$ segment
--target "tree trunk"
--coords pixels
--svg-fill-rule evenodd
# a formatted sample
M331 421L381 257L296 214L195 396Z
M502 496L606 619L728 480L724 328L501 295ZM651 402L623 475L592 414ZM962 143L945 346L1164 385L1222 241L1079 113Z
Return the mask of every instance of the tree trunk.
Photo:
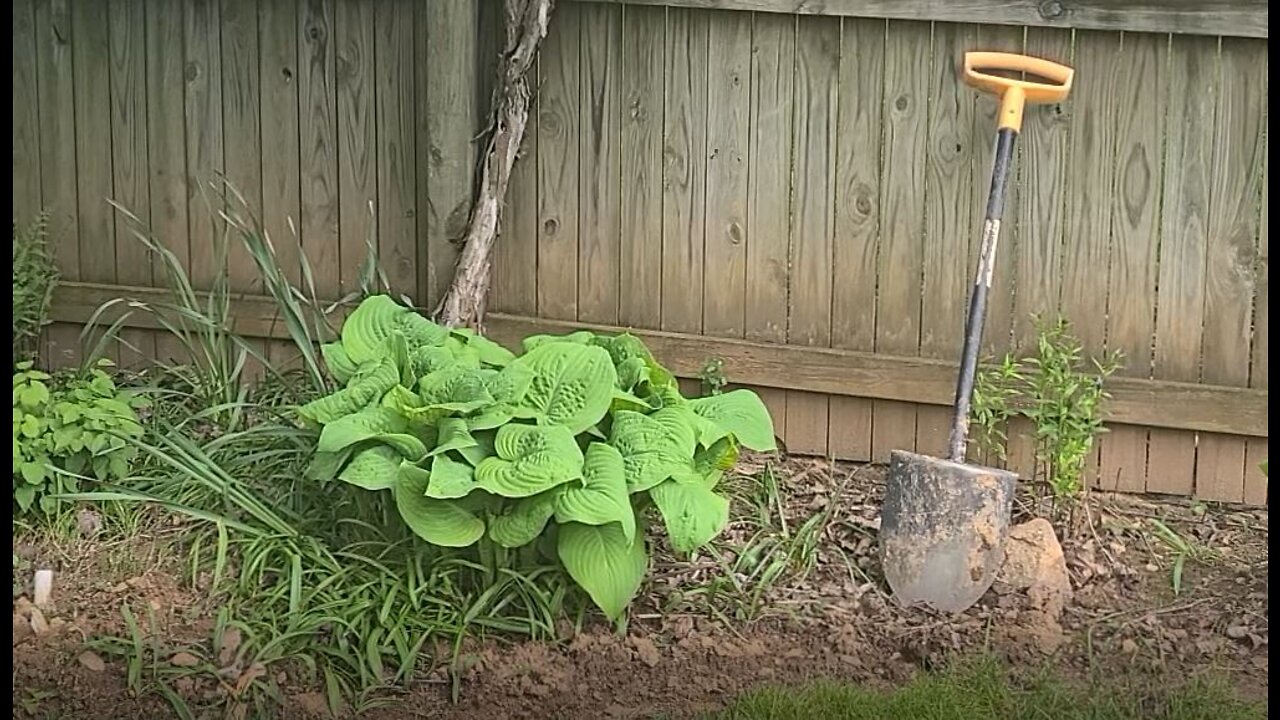
M492 132L481 165L481 179L471 213L465 238L452 281L435 313L437 321L449 327L467 326L480 330L491 280L492 255L509 180L527 125L531 95L528 73L548 28L554 0L504 0L505 47L498 66L497 81L493 96Z

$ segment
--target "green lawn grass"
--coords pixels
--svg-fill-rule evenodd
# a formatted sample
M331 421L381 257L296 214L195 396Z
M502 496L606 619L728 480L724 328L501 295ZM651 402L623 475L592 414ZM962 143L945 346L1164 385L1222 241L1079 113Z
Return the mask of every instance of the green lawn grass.
M752 691L738 698L728 709L706 720L986 720L1007 718L1021 720L1260 720L1267 717L1266 706L1240 699L1222 684L1203 681L1189 681L1173 687L1154 686L1149 683L1113 681L1104 686L1068 683L1045 673L1019 681L994 660L964 662L944 672L923 675L895 691L879 692L848 684L823 683L797 689L769 688Z

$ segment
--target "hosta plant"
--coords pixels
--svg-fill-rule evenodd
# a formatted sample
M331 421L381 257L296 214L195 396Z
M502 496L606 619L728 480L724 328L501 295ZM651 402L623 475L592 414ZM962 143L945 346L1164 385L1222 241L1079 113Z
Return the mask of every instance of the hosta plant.
M30 362L19 363L13 376L13 499L21 512L34 508L47 513L56 507L56 494L81 490L77 477L87 477L103 481L124 479L137 452L134 443L143 433L136 411L146 405L145 397L118 388L106 371L110 364L103 360L98 366L64 380L33 368Z
M643 343L632 335L605 336L587 332L526 338L519 356L467 329L446 329L381 295L368 298L345 320L339 341L321 347L327 367L343 388L300 408L302 419L319 427L318 444L308 475L319 482L336 479L373 491L390 491L404 523L421 539L437 547L546 550L609 618L617 618L631 601L645 574L648 558L644 542L644 509L655 506L674 550L690 553L717 536L728 520L729 500L716 492L717 482L736 460L740 446L763 452L776 449L771 420L760 398L745 389L693 400L682 397L674 376L656 362Z

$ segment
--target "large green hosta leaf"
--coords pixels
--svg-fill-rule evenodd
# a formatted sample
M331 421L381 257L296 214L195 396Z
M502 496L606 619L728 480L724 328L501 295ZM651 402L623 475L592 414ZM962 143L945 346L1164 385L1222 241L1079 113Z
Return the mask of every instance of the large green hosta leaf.
M694 450L694 429L685 408L665 408L650 415L627 411L618 411L613 415L610 443L623 457L625 478L629 492L634 493L645 491L670 477L673 473L688 467Z
M400 465L403 459L399 453L387 445L375 445L354 454L349 462L338 476L340 480L365 489L374 491L393 487L400 472Z
M591 443L585 454L582 480L569 483L563 487L555 508L555 516L558 523L578 522L588 525L604 525L615 522L620 523L627 540L631 540L635 532L635 517L630 502L624 472L623 458L614 447L601 443Z
M545 344L560 342L583 345L593 344L596 336L593 332L586 330L581 330L564 335L555 335L543 334L527 336L522 342L522 349L526 354Z
M299 415L305 419L321 424L326 424L359 411L381 400L384 394L400 383L400 371L393 358L384 358L375 364L370 364L368 372L356 376L348 387L325 397L313 401L299 408Z
M514 548L525 546L537 538L555 512L558 498L562 491L562 487L557 487L530 497L523 498L507 504L503 511L490 519L488 531L491 539L503 547Z
M441 454L432 458L426 495L438 499L456 499L468 496L477 486L474 476L474 468L469 464L453 460L448 454Z
M479 359L483 364L493 367L505 367L515 359L515 355L499 344L495 342L477 334L469 328L455 328L451 331L455 338L461 339L467 346L475 351Z
M673 480L663 482L649 490L649 494L663 517L672 546L677 552L690 553L713 539L728 523L729 501L711 490L706 482Z
M487 388L484 377L479 371L457 364L427 375L420 379L418 386L420 395L426 407L451 413L469 413L495 403L495 399Z
M351 361L358 365L377 359L383 343L388 336L397 331L403 334L409 348L442 345L449 336L448 330L430 321L413 310L400 305L386 295L377 295L364 299L343 324L341 334L343 347Z
M616 620L621 615L636 593L643 579L648 563L643 541L643 534L638 532L629 540L619 523L597 526L569 522L559 528L557 549L561 562L574 581L586 591L593 601L610 620Z
M667 369L658 364L645 344L638 337L628 334L609 337L596 337L593 342L608 351L617 371L619 388L628 391L641 384L656 386L675 385L675 378Z
M320 347L321 353L326 367L334 378L341 384L345 386L358 370L358 365L350 359L340 342L322 344Z
M324 453L337 452L358 443L373 440L390 446L407 459L415 461L423 457L428 450L420 439L406 432L408 423L404 416L389 407L374 406L353 414L342 417L326 425L321 432L317 447L318 451Z
M690 405L699 416L704 417L735 436L743 446L756 451L767 452L777 450L772 421L764 404L754 392L740 388L728 393L690 400Z
M484 535L485 529L483 521L455 500L444 500L426 497L428 479L418 472L398 473L398 479L394 486L394 496L397 507L404 521L414 533L427 542L441 547L466 547L474 543Z
M478 443L469 431L464 420L459 418L448 417L440 419L438 427L437 445L429 451L428 455L437 456L449 451L455 451L462 452L470 448L476 447Z
M609 355L603 348L567 342L550 342L538 346L515 362L533 371L533 378L520 404L537 411L540 421L566 427L575 435L584 431L601 420L609 409L617 376Z
M477 465L475 474L479 487L496 495L514 498L528 497L582 477L584 458L571 431L563 426L506 425L499 429L495 439L496 457L485 458Z

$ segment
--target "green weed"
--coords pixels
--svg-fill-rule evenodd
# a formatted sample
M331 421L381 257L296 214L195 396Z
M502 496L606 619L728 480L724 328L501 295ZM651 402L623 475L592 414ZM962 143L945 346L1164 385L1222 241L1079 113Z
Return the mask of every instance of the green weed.
M1069 322L1060 318L1052 321L1036 318L1036 347L1034 353L1019 359L1007 354L998 365L981 370L976 381L971 416L978 445L1004 459L1007 423L1014 417L1025 417L1033 426L1038 479L1045 481L1058 499L1071 499L1082 489L1086 464L1097 437L1104 432L1102 406L1109 396L1104 387L1105 380L1120 367L1121 355L1117 352L1091 361L1092 371L1087 373L1082 346L1070 333Z
M40 332L48 322L49 307L59 275L47 243L47 214L41 214L30 224L20 229L14 222L12 252L13 274L12 282L13 360L14 364L35 359Z

